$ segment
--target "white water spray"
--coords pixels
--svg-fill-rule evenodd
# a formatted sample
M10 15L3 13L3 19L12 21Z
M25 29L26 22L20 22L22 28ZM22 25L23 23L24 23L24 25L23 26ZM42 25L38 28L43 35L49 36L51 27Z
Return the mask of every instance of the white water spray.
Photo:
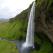
M28 24L26 37L26 41L27 42L23 43L22 47L24 48L33 47L34 45L34 23L35 11L35 1L33 4L30 12Z

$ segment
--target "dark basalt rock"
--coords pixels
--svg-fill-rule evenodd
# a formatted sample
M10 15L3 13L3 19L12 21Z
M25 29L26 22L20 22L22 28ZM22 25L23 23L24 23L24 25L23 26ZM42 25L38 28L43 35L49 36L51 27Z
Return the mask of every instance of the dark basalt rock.
M39 31L40 33L43 32L49 39L53 43L53 0L51 1L51 0L43 0L43 1L41 0L42 1L41 4L38 5L38 4L36 5L36 18L35 18L35 22L37 23L35 25L36 26L36 32L38 33ZM37 0L38 1L38 0ZM38 3L38 2L37 2ZM43 36L43 35L42 35Z

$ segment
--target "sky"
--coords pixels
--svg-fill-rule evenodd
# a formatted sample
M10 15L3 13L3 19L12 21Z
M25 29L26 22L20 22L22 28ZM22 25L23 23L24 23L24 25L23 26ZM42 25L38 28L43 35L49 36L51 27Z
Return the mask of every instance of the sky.
M29 5L35 0L0 0L0 18L4 18L7 19L11 18L15 16L21 12L29 7Z

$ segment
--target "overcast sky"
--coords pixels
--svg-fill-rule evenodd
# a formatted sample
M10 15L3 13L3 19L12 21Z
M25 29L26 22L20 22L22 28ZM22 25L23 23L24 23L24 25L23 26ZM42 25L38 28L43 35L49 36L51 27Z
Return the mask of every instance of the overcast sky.
M22 11L29 7L29 5L35 0L0 0L0 18L9 18L13 17L18 14Z

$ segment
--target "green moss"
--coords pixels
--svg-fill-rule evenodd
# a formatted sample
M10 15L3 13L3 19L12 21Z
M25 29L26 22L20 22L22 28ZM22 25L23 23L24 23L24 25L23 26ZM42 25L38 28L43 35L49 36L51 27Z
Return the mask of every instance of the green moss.
M30 53L53 53L53 47L52 43L47 40L49 39L42 40L44 39L42 39L38 36L36 34L35 39L35 49Z

